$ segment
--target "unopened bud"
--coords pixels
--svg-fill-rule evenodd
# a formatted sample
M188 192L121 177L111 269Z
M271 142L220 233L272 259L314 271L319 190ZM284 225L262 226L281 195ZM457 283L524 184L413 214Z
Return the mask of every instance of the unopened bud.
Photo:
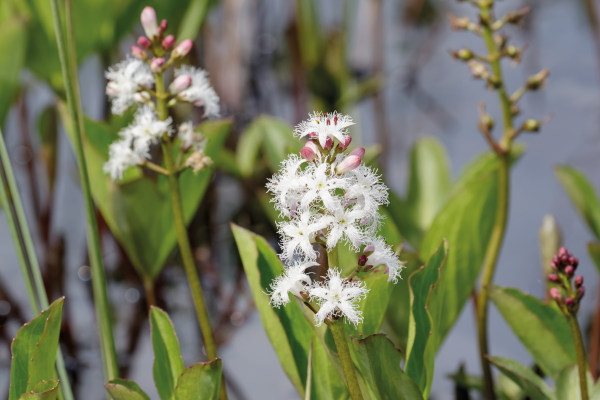
M532 90L536 90L545 86L546 81L549 74L549 70L548 69L544 69L542 70L536 74L528 78L526 84L527 89Z
M326 139L325 144L325 150L330 150L333 146L333 142L332 138L328 136Z
M162 47L166 50L171 50L175 43L175 37L172 35L168 35L162 42Z
M375 248L375 246L373 245L368 245L370 246L366 246L363 252L364 253L368 255L370 255L366 253L370 253L374 252Z
M349 155L354 155L359 156L361 160L365 153L365 149L361 147L359 147L350 152Z
M301 154L307 161L311 161L316 158L319 153L320 153L318 148L316 144L312 141L308 141L302 149Z
M187 40L182 41L173 51L171 55L174 58L181 58L187 55L191 50L193 46L193 42L189 39L185 39Z
M575 301L574 299L569 297L565 299L565 305L570 308L574 306L575 305Z
M577 299L581 299L585 294L585 288L584 286L580 286L577 290L576 295Z
M338 146L341 151L343 151L348 147L352 140L353 139L349 136L344 136L344 140L340 142ZM337 123L336 118L337 120L337 115L334 119L335 123Z
M154 37L158 36L158 28L155 10L151 6L146 6L143 10L141 14L141 23L146 34L149 39L153 39Z
M490 114L485 113L480 116L479 126L481 131L485 132L489 132L493 129L494 125L494 121Z
M524 131L533 132L538 132L542 124L538 121L530 118L531 119L527 119L523 125L523 129Z
M522 53L522 51L517 48L517 47L513 45L508 45L505 51L507 56L514 60L517 64L520 61Z
M556 288L552 288L549 290L550 296L550 297L556 301L557 302L562 302L562 295L560 291Z
M577 276L574 282L575 288L577 288L581 287L584 281L584 280L583 276L579 275L580 276Z
M564 272L567 277L570 278L574 275L574 270L573 266L569 265L565 267Z
M176 94L189 87L191 83L192 78L188 75L179 75L178 77L174 79L172 83L169 86L169 90L171 93Z
M548 276L548 280L551 282L555 283L559 283L560 281L560 279L558 275L556 274L549 274Z
M344 158L335 168L335 172L340 175L348 172L353 170L359 166L361 162L362 158L360 155L351 154Z
M578 266L578 258L576 257L570 256L569 259L569 263L575 268L579 267Z
M139 59L141 60L145 60L148 58L147 55L144 50L143 51L140 47L133 45L131 47L131 53L134 57Z
M165 59L161 57L157 58L153 58L151 62L151 69L153 72L157 72L161 69L165 62Z
M141 47L145 49L149 49L151 46L151 42L148 38L144 36L140 36L137 40L137 44Z
M567 252L566 246L565 248L564 246L560 248L558 252L558 257L567 256L568 254L568 250Z
M363 254L359 257L358 264L359 266L363 266L366 265L367 259L368 259L367 256Z
M464 61L468 61L472 59L475 55L468 49L464 48L459 50L452 53L453 57L460 60Z
M163 35L167 28L168 24L166 19L163 19L160 24L158 29L158 33L161 37Z
M474 60L469 60L468 64L474 77L476 78L487 79L489 76L486 66L482 63Z

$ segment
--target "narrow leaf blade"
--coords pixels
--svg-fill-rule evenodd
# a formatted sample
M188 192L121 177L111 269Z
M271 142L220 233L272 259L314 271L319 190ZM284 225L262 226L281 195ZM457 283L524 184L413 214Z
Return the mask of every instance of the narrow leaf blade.
M172 400L179 375L184 371L184 364L181 356L179 344L171 321L166 312L156 307L152 306L150 312L150 317L151 335L155 358L153 368L153 374L155 383L161 400Z

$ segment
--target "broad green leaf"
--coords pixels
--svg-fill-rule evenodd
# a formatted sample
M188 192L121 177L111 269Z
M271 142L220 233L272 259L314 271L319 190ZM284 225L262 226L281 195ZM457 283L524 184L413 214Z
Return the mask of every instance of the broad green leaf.
M237 146L236 154L237 166L243 177L251 177L255 171L262 143L263 143L264 137L262 130L261 117L258 117L244 130L239 139Z
M448 159L443 145L436 138L424 138L416 142L412 148L410 162L410 175L407 196L406 200L400 200L394 195L390 196L390 211L401 231L414 248L418 249L424 234L430 226L433 219L443 204L450 190L450 179Z
M55 301L38 316L22 327L18 332L11 346L12 355L11 372L11 384L9 392L9 400L16 400L24 393L33 390L38 383L44 380L55 380L55 371L54 366L58 348L58 343L64 297Z
M587 246L589 255L597 269L597 270L600 274L600 243L590 242L588 242Z
M86 136L84 147L93 196L112 233L123 247L136 269L143 277L156 278L176 245L176 238L167 179L163 174L155 178L142 176L140 168L130 168L126 173L122 182L114 182L102 169L108 157L108 147L117 136L118 129L86 118L85 123ZM196 211L208 186L214 168L207 168L195 174L188 168L178 176L186 223L190 222ZM230 120L204 122L201 126L201 130L208 140L205 152L211 158L216 157L223 145L229 131ZM66 117L66 109L61 105L60 110L67 127L70 128L70 121Z
M447 239L450 250L446 263L445 270L438 288L433 294L429 302L434 330L432 340L433 348L437 349L455 322L475 286L491 234L495 218L497 206L498 174L498 161L492 159L478 166L480 173L474 172L463 182L459 182L460 188L456 189L446 204L436 216L422 242L419 252L421 259L425 259L435 252L443 238Z
M490 297L498 310L522 343L528 350L544 373L553 377L568 366L576 364L575 349L570 328L568 322L562 313L555 308L530 295L524 294L516 289L493 286L489 292Z
M429 309L429 302L439 283L443 267L448 255L448 242L443 241L436 252L431 256L426 264L409 277L410 301L410 317L409 321L405 371L418 385L425 398L429 397L434 372L435 346L432 342L433 323Z
M18 400L56 400L58 395L59 381L57 380L43 380L34 386L32 390L22 395Z
M581 400L581 391L579 379L579 370L576 364L572 366L568 367L561 371L555 381L555 396L556 400ZM590 398L593 400L598 400L598 395L593 385L593 379L590 372L586 371L588 394L594 395Z
M184 371L184 364L182 359L178 340L175 333L173 326L166 312L154 306L151 306L150 313L150 318L151 334L154 353L155 358L153 366L153 374L155 383L161 400L169 400L174 399L175 387L178 381L178 377Z
M27 41L27 31L25 25L25 18L21 15L13 15L1 21L0 22L0 52L3 56L0 59L0 91L0 125L1 127L19 87L19 75L22 69L24 63Z
M553 400L554 396L552 392L541 377L529 368L512 359L507 358L490 356L488 358L492 364L496 366L500 371L511 379L520 387L524 390L524 392L534 400Z
M584 219L597 240L600 240L600 202L594 188L582 172L570 166L556 166L555 172L559 180L568 194L576 208Z
M221 359L217 358L215 360L205 363L197 363L190 367L185 369L178 379L174 399L179 400L216 400L219 396L219 390L221 382L222 370L222 366Z
M382 334L377 334L358 339L353 337L350 341L351 351L354 363L359 375L364 381L374 395L376 399L387 399L394 400L398 399L409 400L421 400L423 397L416 383L406 374L402 371L401 366L402 356L399 350L395 348L391 341Z
M123 379L114 379L105 384L105 389L114 400L150 400L149 396L134 382L129 380Z
M322 332L315 329L312 318L308 319L298 302L292 301L288 304L279 308L272 308L268 294L272 281L283 272L284 268L276 254L262 237L254 234L247 230L232 224L232 229L234 236L252 293L265 330L284 370L301 397L305 395L305 385L311 339L313 343L313 373L311 399L343 399L349 397L342 377L329 360L328 350L324 346L322 339Z

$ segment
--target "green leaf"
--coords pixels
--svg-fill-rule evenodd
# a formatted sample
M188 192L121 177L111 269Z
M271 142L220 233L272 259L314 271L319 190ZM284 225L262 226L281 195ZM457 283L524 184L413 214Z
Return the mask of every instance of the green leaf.
M574 365L563 369L555 380L555 398L558 400L581 400L581 391L579 379L579 371L577 365ZM592 395L591 400L598 400L598 395L593 385L593 379L590 372L586 371L588 394Z
M312 319L309 321L300 305L295 300L279 308L272 308L268 294L271 282L283 272L284 268L277 255L263 238L232 223L232 230L257 309L260 315L264 328L284 370L301 397L305 396L305 386L311 339L313 343L313 354L311 399L341 399L349 397L340 371L336 370L330 360L329 350L323 346L323 330L315 329Z
M418 385L423 393L425 399L429 397L434 372L435 346L432 342L433 323L429 308L429 302L440 280L441 272L448 255L448 242L443 241L436 252L431 256L426 265L413 273L409 278L410 300L410 313L405 371Z
M129 380L123 379L114 379L105 384L105 389L114 400L150 400L149 396L134 382Z
M166 260L177 244L167 179L164 175L153 178L142 176L139 168L130 168L126 173L122 182L114 182L102 169L108 157L108 147L117 136L118 129L86 118L85 123L86 136L84 147L93 196L112 233L123 247L138 272L144 277L155 279L162 269ZM214 168L207 168L195 174L188 168L178 176L181 191L185 220L188 224L196 212L210 181ZM208 140L205 152L210 158L215 158L223 146L230 127L230 120L204 122L200 128ZM60 110L70 134L70 121L65 118L66 109L61 105Z
M590 242L588 242L587 246L589 255L597 269L598 273L600 273L600 243Z
M554 377L562 370L568 366L576 364L575 349L570 328L568 322L564 316L558 309L546 304L534 297L523 293L516 289L493 286L489 292L490 298L518 338L527 349L545 374Z
M175 333L173 326L166 312L154 306L151 306L150 313L150 318L151 334L154 353L155 358L153 366L153 374L155 383L161 400L169 400L174 399L175 387L178 381L178 377L184 371L184 364L182 359L178 340Z
M450 190L450 179L448 159L443 145L436 138L425 138L417 141L411 150L409 186L406 200L400 200L395 195L390 196L390 211L401 231L414 248L418 249L424 234L431 224L436 214L444 203Z
M600 240L600 202L596 193L593 187L582 172L570 166L556 166L555 172L559 180L568 194L576 208L584 219L597 240Z
M553 400L554 396L552 392L541 377L539 376L529 368L512 359L507 358L490 356L488 358L492 364L496 366L500 371L512 380L529 396L534 400Z
M11 346L12 355L11 372L11 384L9 394L9 400L19 399L21 395L34 389L39 382L46 380L52 380L56 377L54 365L58 349L58 343L64 297L53 302L49 307L19 330Z
M59 380L44 380L35 385L35 387L30 391L22 395L18 400L56 400L58 395Z
M205 363L197 363L192 366L185 369L183 373L179 376L175 390L175 395L174 399L179 400L193 400L197 399L206 400L217 399L219 396L219 390L221 382L222 370L222 366L221 359L217 358L215 360Z
M498 173L499 161L495 158L488 158L483 162L478 160L459 181L453 190L453 193L446 204L436 216L422 242L419 252L421 259L425 259L436 251L440 242L446 237L450 250L438 289L433 293L429 303L434 328L432 340L433 349L438 348L458 317L463 307L474 289L491 235L497 208Z
M0 91L0 125L1 127L19 87L19 75L22 69L24 63L27 40L27 33L23 16L19 15L12 15L0 21L0 52L3 56L0 59Z
M352 352L353 360L359 374L374 395L375 399L387 399L394 400L398 399L409 400L421 400L423 397L416 383L406 374L402 371L401 366L402 356L399 350L397 350L389 339L382 334L377 334L358 339L353 337L350 341Z

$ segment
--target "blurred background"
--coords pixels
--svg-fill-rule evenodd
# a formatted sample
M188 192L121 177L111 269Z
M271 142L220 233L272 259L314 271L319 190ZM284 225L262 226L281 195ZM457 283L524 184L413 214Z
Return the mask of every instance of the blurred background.
M132 0L77 0L73 9L83 107L88 118L109 122L104 73L111 64L123 59L141 31L138 13L148 4L170 23L168 32L195 39L192 62L206 69L221 100L222 116L232 120L232 129L219 156L215 158L216 169L189 228L227 378L232 399L297 399L297 394L283 372L265 334L253 303L229 228L232 220L278 243L272 219L264 204L264 184L277 166L273 160L299 148L289 130L314 110L338 111L351 115L358 124L352 131L354 141L370 148L389 187L401 197L406 193L409 152L414 141L430 135L444 143L454 177L474 157L488 146L477 130L477 103L484 99L489 113L500 119L496 96L473 78L465 65L452 59L449 51L465 47L483 51L482 41L473 34L451 31L447 14L476 16L468 4L446 0L297 0L180 0L176 2ZM42 266L50 299L67 296L61 339L78 398L100 399L105 397L86 250L83 201L71 146L63 130L59 110L64 94L48 1L1 0L0 5L0 119ZM515 287L541 297L545 287L540 266L538 231L544 214L554 214L562 230L565 245L581 260L581 272L588 280L589 293L580 314L583 326L589 326L594 308L596 274L585 248L591 236L556 179L552 167L565 163L580 168L599 187L600 38L595 1L508 0L497 3L498 14L528 5L533 8L522 25L508 30L515 45L528 45L520 66L504 65L508 87L515 91L527 77L545 67L551 69L547 90L526 96L521 105L529 117L553 116L540 133L521 137L528 150L513 170L510 218L495 283ZM156 397L151 371L152 355L143 284L125 250L112 234L98 211L121 372ZM32 317L5 215L0 212L0 393L8 393L11 339L21 325ZM157 302L172 315L187 366L204 358L188 287L175 250L156 280ZM448 377L464 364L468 373L479 374L473 304L469 303L438 353L432 397L439 399L452 398L454 384ZM492 306L491 353L530 363L531 359ZM279 139L278 156L272 157L271 138ZM400 302L392 305L399 310L408 306Z

